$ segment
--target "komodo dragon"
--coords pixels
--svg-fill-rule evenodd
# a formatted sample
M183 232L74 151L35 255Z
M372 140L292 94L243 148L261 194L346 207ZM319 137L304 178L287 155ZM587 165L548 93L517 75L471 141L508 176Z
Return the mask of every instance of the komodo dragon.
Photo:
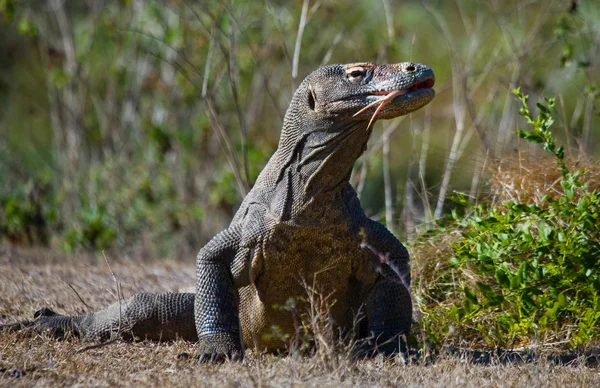
M423 64L404 63L383 65L368 63L330 65L314 71L299 86L286 113L278 147L240 207L228 228L217 235L198 252L196 271L196 293L141 293L94 313L80 316L62 316L45 308L38 310L34 320L11 325L22 327L26 325L60 334L68 331L89 338L107 336L116 331L138 338L170 340L180 338L198 342L201 360L217 361L243 358L243 345L271 351L286 346L281 340L264 338L277 326L282 333L294 334L295 324L292 312L273 307L295 298L299 312L307 298L306 284L330 296L330 315L338 327L347 328L352 325L353 316L362 308L366 316L366 335L371 336L371 350L389 354L399 350L398 336L409 333L412 317L408 251L384 226L366 217L349 180L354 162L365 151L374 119L390 119L413 112L430 102L434 96L434 73ZM360 248L364 241L379 252L388 254L390 266L382 265L379 256L371 250Z

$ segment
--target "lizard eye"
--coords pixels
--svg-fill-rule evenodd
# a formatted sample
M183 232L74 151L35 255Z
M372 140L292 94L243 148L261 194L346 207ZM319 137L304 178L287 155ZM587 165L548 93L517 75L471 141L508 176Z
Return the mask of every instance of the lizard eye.
M358 83L362 82L365 77L366 73L365 69L362 67L351 67L353 68L346 69L346 72L348 80L353 83Z

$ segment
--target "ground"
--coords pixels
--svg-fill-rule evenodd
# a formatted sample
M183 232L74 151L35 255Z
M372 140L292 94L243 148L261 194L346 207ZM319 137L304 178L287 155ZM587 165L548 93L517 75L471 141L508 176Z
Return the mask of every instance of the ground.
M136 343L116 342L104 346L88 348L95 343L78 339L58 340L22 333L0 333L0 386L170 386L317 386L321 387L362 386L426 386L430 387L465 386L528 386L600 386L600 368L580 365L560 366L546 361L524 364L510 364L474 365L457 357L444 357L429 365L404 365L398 360L381 360L353 361L343 354L320 354L310 357L298 357L248 354L244 362L219 365L200 365L191 357L181 357L185 353L194 355L194 344L184 342L166 343L140 342ZM108 254L70 256L46 250L37 251L0 248L0 324L12 322L17 318L30 318L39 306L48 306L59 312L73 314L99 308L115 301L118 281L125 297L139 291L176 291L194 286L194 257L183 260L145 260L141 258Z

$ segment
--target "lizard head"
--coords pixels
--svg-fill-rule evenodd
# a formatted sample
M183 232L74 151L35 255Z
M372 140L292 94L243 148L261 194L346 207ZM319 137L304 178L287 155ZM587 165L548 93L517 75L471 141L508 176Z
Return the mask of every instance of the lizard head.
M375 119L388 119L404 115L414 111L428 104L435 97L435 92L432 88L435 82L433 71L425 65L405 62L396 64L380 65L368 63L359 63L327 66L316 71L307 77L307 105L317 116L347 121L368 121L368 128Z
M308 198L320 192L331 192L347 183L355 161L365 150L371 131L371 124L377 119L389 119L407 114L424 106L434 98L434 74L430 68L422 64L406 63L379 65L368 63L325 66L308 75L295 92L285 117L277 154L277 168L281 170L280 176L284 176L285 170L295 171L290 176L300 182L285 185L302 185Z

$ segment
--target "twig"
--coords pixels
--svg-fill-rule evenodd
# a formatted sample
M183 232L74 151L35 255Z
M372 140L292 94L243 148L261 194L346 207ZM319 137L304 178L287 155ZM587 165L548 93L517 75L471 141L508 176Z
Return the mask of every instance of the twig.
M393 16L389 0L382 0L386 21L388 37L388 42L392 42L394 38L395 33L394 29Z
M210 97L206 99L207 109L212 126L216 131L221 143L224 147L226 156L235 177L239 193L243 197L247 194L248 190L242 177L238 160L235 151L227 134L219 121Z
M587 146L590 138L590 132L593 114L595 97L594 93L587 92L586 107L584 113L583 127L582 132L580 144L580 155L584 157L591 148Z
M120 282L117 280L116 276L111 267L104 250L103 249L102 253L109 270L117 286L117 295L119 306L119 325L116 332L115 337L108 341L103 342L87 346L76 351L76 353L81 353L86 351L103 347L114 343L120 339L122 320L122 294Z
M202 78L200 71L190 59L186 55L182 55L178 49L171 44L165 40L150 33L140 30L129 28L119 28L118 26L114 28L120 32L127 33L131 33L146 37L152 39L157 42L160 43L170 49L175 55L183 60L194 72L196 76Z
M226 56L227 62L227 68L233 100L240 128L240 136L242 152L242 169L244 173L244 185L247 189L252 185L249 172L248 159L247 130L245 119L240 104L236 78L235 65L234 61L235 57L233 54L235 51L235 35L232 27L229 36L229 52Z
M69 283L66 284L69 286L79 299L81 303L89 309L91 310L92 309L83 299L74 287Z
M357 185L356 186L357 197L360 199L363 191L366 180L368 165L368 159L365 155L362 162Z
M401 283L412 297L410 286L405 280L405 276L395 263L392 262L389 257L389 252L384 254L378 250L372 245L366 242L362 242L359 246L363 249L367 249L377 256L381 264L387 265L398 277L399 281L392 277L387 276L383 273L382 268L378 268L378 271L389 280Z
M293 59L292 70L292 78L296 80L298 73L298 65L300 53L303 34L306 23L308 8L309 4L309 0L304 0L300 20L296 40Z
M393 132L398 129L400 125L404 120L407 116L402 116L395 120L389 125L385 129L383 134L378 139L376 143L368 148L361 158L361 167L360 174L358 179L358 183L354 184L354 178L353 183L356 187L356 189L359 199L363 190L366 178L369 158L377 153L382 146L383 142L383 137L386 136L390 137Z
M77 350L76 353L82 353L86 351L99 348L110 345L118 341L119 339L118 334L116 337L108 341L102 342L97 344L89 345Z
M456 130L451 148L445 168L434 214L434 219L439 219L441 216L454 166L458 158L458 149L461 142L463 132L466 113L466 109L463 97L466 92L466 76L465 72L461 71L461 67L467 69L467 65L461 65L460 60L456 53L454 40L446 22L439 11L426 1L421 1L425 8L434 18L442 31L453 54L450 55L452 74L453 104L456 127Z
M283 121L284 117L281 107L279 105L278 98L272 90L269 84L271 80L271 74L263 69L266 65L267 61L260 60L262 56L259 52L253 45L249 38L246 42L247 46L251 52L253 61L259 68L259 72L263 78L258 81L261 82L261 90L264 89L269 97L281 121ZM234 24L237 28L239 33L243 33L244 31L240 26L238 22L233 13L229 14L234 22ZM284 44L284 53L289 61L289 58ZM267 2L267 7L269 6Z
M470 191L470 195L471 201L475 203L477 201L479 190L479 185L480 179L484 171L487 164L489 154L489 150L487 151L482 148L480 148L478 152L478 157L481 156L485 151L485 156L484 161L480 169L478 169L476 164L475 168Z
M208 87L208 83L210 72L210 66L212 58L213 48L215 38L212 29L211 30L209 42L209 46L205 64L203 81L201 93L202 98L206 98L207 94Z
M393 208L393 203L391 184L391 180L389 164L389 137L386 133L382 136L383 152L383 170L384 184L385 206L386 227L391 231L395 230L394 229Z
M332 55L335 48L339 43L344 35L343 32L338 32L333 39L331 44L330 44L328 49L321 62L321 66L323 66L327 64L331 58Z
M405 189L404 204L401 219L405 220L404 221L404 229L406 237L406 240L410 243L414 242L416 238L416 231L414 219L414 215L416 214L416 210L414 206L414 194L415 188L410 177L411 175L411 171L414 163L410 163L408 169L407 177L405 185Z
M363 249L368 249L379 258L380 263L388 266L398 277L399 281L386 276L380 267L378 271L389 280L402 284L407 291L411 300L411 304L415 306L417 305L414 299L410 284L407 283L404 275L397 265L390 260L389 253L383 253L379 251L373 246L366 242L362 242L359 246ZM422 322L423 314L418 308L413 311L415 311L416 319L421 329L421 333L425 350L427 354L431 354L431 347L426 338L426 334L423 327Z
M427 105L425 111L424 126L422 134L421 148L418 167L418 173L421 190L422 199L426 213L425 221L428 222L432 217L431 205L429 201L429 197L427 191L427 187L425 182L426 166L430 143L431 121L431 105Z
M117 332L113 340L115 340L119 338L121 331L121 327L123 319L122 318L122 300L123 298L121 286L120 282L117 279L111 267L104 250L103 249L102 253L106 263L113 278L116 284L117 288L117 295L119 306L119 324L117 330Z

